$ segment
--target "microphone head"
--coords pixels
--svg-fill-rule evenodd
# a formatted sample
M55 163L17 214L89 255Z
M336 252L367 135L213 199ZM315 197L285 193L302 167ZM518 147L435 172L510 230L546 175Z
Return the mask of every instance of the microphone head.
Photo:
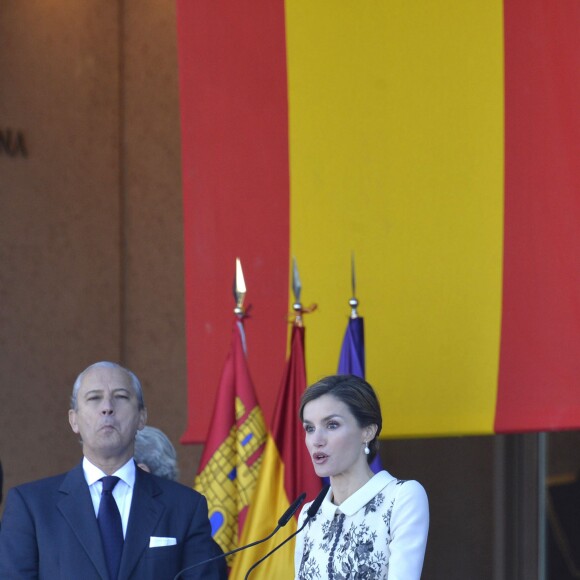
M307 511L307 518L310 519L315 516L328 492L330 485L325 485L321 490L315 499L310 506Z
M294 501L286 511L280 518L278 521L278 526L281 527L287 524L303 502L306 497L306 493L304 492L298 497Z

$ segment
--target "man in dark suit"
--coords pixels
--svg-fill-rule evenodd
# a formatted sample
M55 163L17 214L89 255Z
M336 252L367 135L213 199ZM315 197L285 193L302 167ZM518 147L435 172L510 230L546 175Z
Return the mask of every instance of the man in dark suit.
M133 459L135 433L144 427L147 417L140 383L133 373L114 363L103 362L92 365L80 374L74 385L69 420L72 430L80 436L84 457L81 464L65 474L22 485L9 490L0 535L0 577L4 580L40 579L97 580L172 580L179 571L222 552L212 538L205 497L189 488L138 469ZM216 563L202 565L183 574L182 578L221 580L226 579L225 564L222 558Z

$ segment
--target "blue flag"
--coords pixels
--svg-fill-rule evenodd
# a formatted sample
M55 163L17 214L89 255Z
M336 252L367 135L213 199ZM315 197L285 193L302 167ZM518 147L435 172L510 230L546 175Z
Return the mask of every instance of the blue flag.
M356 318L350 318L346 330L342 345L338 369L338 374L352 374L361 378L365 379L365 356L364 333L364 321L361 316Z
M350 318L346 330L341 349L338 370L338 374L351 374L359 377L365 380L365 356L364 333L364 321L362 317ZM383 469L378 453L371 464L371 468L374 473L377 473Z

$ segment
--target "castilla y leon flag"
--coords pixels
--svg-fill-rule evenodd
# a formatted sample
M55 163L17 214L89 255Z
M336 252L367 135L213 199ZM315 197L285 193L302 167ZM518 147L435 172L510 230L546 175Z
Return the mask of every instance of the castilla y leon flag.
M292 329L290 352L278 394L271 431L268 436L254 499L249 509L240 544L244 545L267 536L273 531L279 518L302 492L306 492L307 501L312 501L320 491L321 481L315 474L310 457L304 443L304 434L297 415L300 398L306 387L306 377L304 353L304 328L295 324ZM232 578L243 578L251 566L296 530L296 519L292 518L272 539L237 555L231 573ZM294 543L290 542L260 565L259 577L284 580L294 578Z
M261 364L255 371L257 393L266 417L270 418L287 339L280 323L288 309L288 261L295 254L320 310L309 323L308 370L311 381L334 372L344 328L339 312L349 290L346 273L351 252L356 253L359 282L365 290L367 380L376 388L385 409L396 409L385 424L382 437L446 436L580 428L580 106L580 1L526 0L375 2L288 0L178 0L178 22L189 359L197 358L189 371L189 441L201 441L207 430L213 394L194 389L196 384L218 384L209 378L221 367L211 340L228 326L214 299L230 278L227 266L240 251L256 290L254 305L261 315L252 338L252 354Z
M261 463L266 435L265 423L255 395L246 360L244 330L241 319L233 324L231 347L222 374L211 423L195 483L195 489L204 494L207 498L212 535L224 552L237 548L247 510L252 500Z

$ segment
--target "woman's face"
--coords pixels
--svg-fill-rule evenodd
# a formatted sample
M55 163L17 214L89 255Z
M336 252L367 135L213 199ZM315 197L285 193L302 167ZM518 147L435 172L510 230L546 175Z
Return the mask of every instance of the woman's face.
M372 440L374 426L361 428L346 404L329 393L307 403L303 410L303 422L305 433L305 442L313 463L315 471L319 477L334 477L343 475L347 476L362 470L368 470L367 460L364 452L365 442Z

